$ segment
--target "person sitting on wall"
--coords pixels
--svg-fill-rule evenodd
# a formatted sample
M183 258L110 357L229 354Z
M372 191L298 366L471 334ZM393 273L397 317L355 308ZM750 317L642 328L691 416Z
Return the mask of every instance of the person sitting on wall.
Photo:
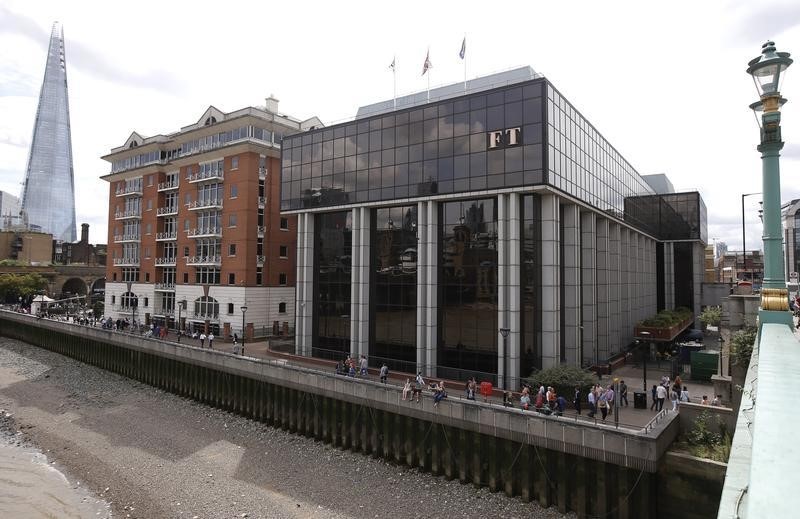
M521 407L524 410L528 410L530 406L530 394L529 390L526 386L524 389L523 387L522 393L520 397L520 401Z
M504 407L513 407L513 396L511 392L512 391L504 391L503 396L503 403Z
M409 399L409 394L412 390L412 386L411 382L409 378L407 378L403 387L402 394L402 400L405 401Z
M422 391L425 386L426 385L420 371L415 380L414 386L412 389L412 398L416 396L416 402L419 402Z
M444 381L440 381L438 385L436 385L434 392L434 407L436 407L440 401L446 398L447 394L445 390L445 385Z

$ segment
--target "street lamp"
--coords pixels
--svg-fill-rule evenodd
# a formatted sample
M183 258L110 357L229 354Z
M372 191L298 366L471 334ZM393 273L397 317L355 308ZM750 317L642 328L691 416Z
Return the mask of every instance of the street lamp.
M243 306L240 308L242 312L242 334L241 351L241 355L244 355L245 347L246 330L245 327L245 315L248 308L247 306Z
M506 374L506 358L508 354L507 342L507 338L510 332L510 328L500 328L499 331L503 339L503 351L501 356L502 358L502 365L503 369L500 375L501 379L497 381L501 384L501 389L508 389L505 384Z
M178 310L179 310L178 314L177 331L178 329L179 339L182 332L181 316L182 310L186 307L187 301L185 298L180 301L179 300Z
M750 105L754 112L762 112L760 124L760 143L757 149L761 154L762 164L763 220L764 269L760 316L762 323L767 322L792 324L791 315L788 311L788 292L785 281L782 240L779 153L784 144L781 139L780 108L786 101L780 94L780 88L786 69L793 63L788 52L777 52L774 42L768 41L762 47L761 55L751 60L748 64L747 71L753 78L760 100Z
M743 256L743 264L742 268L745 274L747 270L746 265L746 255L745 232L745 197L754 195L758 195L763 194L760 192L741 194L742 202L742 234ZM754 275L750 277L752 282Z

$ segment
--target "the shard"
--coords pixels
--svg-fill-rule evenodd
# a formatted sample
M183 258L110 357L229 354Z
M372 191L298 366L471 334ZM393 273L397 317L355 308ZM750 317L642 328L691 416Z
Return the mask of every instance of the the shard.
M40 226L43 232L52 234L54 239L72 242L76 241L76 226L73 169L66 69L63 29L57 22L52 29L44 78L41 89L34 127L22 197L22 210L31 226Z

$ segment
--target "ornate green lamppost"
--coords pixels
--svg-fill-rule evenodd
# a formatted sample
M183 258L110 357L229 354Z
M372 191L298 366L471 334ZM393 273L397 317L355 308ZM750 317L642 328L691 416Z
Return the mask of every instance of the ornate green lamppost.
M776 51L775 42L769 41L762 46L762 54L749 62L747 71L753 78L760 100L749 106L756 112L762 112L760 119L756 116L761 128L758 150L761 154L762 160L763 232L764 260L764 275L761 302L761 308L759 312L760 323L778 323L792 325L792 319L788 305L788 292L785 280L782 243L781 202L779 156L784 144L781 139L780 108L786 101L780 94L780 88L786 70L793 62L789 53Z

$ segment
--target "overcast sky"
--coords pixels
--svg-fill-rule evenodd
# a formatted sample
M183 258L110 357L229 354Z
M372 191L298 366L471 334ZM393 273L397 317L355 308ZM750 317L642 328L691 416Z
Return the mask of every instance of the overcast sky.
M111 168L99 157L124 141L134 129L144 136L171 132L196 121L211 103L224 111L260 104L271 92L280 99L282 112L304 119L316 114L327 124L354 116L356 107L392 97L392 75L388 67L396 55L398 95L425 89L421 68L428 48L433 66L431 86L464 80L458 52L466 34L469 78L527 64L546 76L642 174L666 173L678 190L699 189L707 204L709 237L727 242L730 248L741 250L741 194L762 191L757 124L748 106L757 96L745 68L766 39L775 39L779 50L800 53L800 3L795 0L632 2L322 2L89 2L1 0L0 19L0 189L20 195L52 22L61 21L65 31L78 221L92 224L91 241L106 242L108 184L98 178ZM790 100L783 109L782 199L800 198L800 66L790 69L781 93ZM761 248L757 195L746 203L747 249Z

